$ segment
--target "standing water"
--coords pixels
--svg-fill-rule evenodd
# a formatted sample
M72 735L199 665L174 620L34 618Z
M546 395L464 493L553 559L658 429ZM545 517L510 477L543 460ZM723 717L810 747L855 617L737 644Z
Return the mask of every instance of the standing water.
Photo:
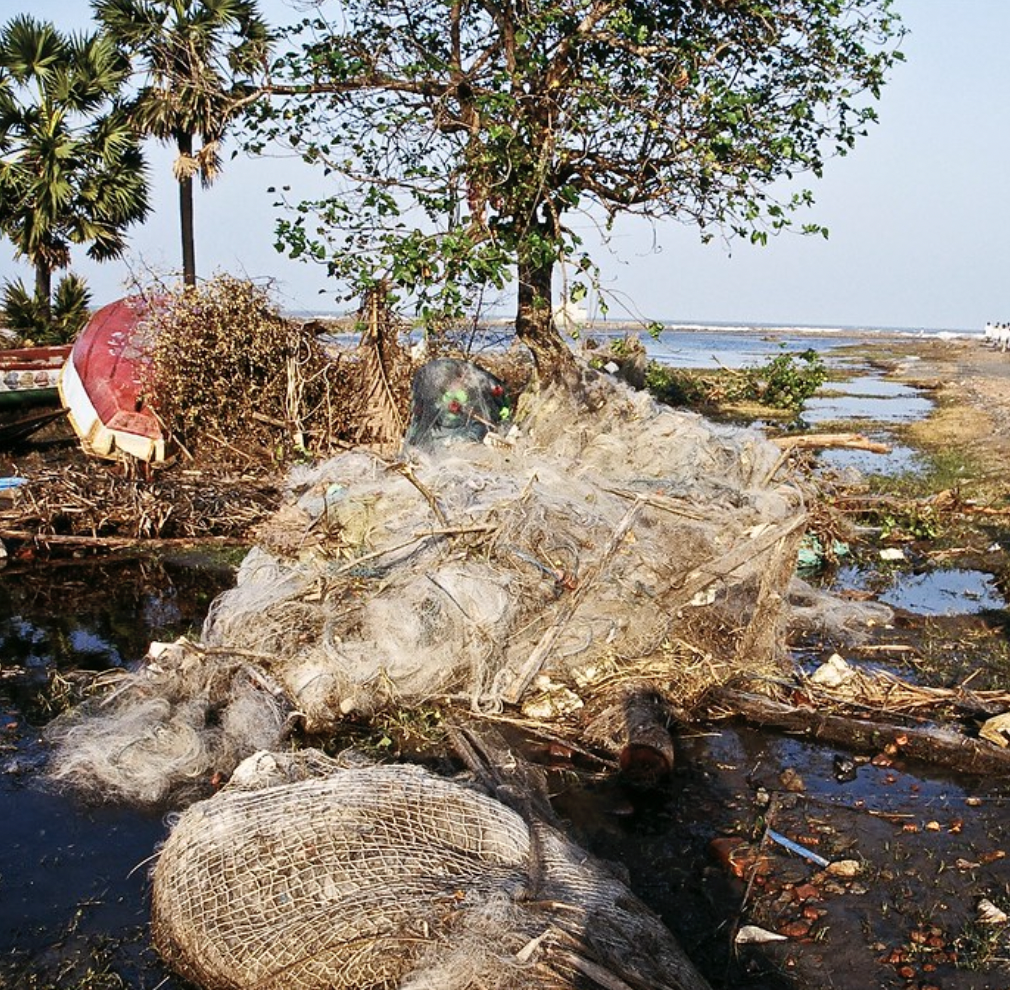
M150 642L197 634L211 599L232 582L231 570L204 559L152 561L104 561L87 564L14 566L0 572L0 822L0 987L21 988L175 987L148 947L147 862L166 831L162 818L115 807L87 808L47 787L40 773L47 755L41 737L45 723L67 703L75 684L86 683L89 673L128 667L142 659Z

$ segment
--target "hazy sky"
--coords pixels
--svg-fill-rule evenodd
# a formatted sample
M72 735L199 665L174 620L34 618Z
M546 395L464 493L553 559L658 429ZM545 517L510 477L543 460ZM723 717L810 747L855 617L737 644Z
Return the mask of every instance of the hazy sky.
M880 122L848 157L828 162L823 180L808 179L817 203L805 219L828 226L830 239L785 233L762 248L740 242L701 244L695 229L670 222L655 228L636 222L620 223L610 247L598 250L613 319L632 313L681 322L769 323L790 326L889 326L978 330L987 320L1010 321L1010 88L1005 47L1010 34L1010 0L898 0L896 6L910 32L902 45L907 61L896 66L878 107ZM276 282L276 299L285 310L341 310L320 266L288 260L273 249L274 199L266 187L286 183L312 197L324 189L321 178L285 159L226 159L224 173L210 190L197 190L197 265L202 277L223 272ZM126 260L96 266L77 252L73 269L88 278L96 304L118 297L134 275L171 273L179 268L177 191L170 172L171 153L151 144L154 212L143 228L135 228ZM0 0L0 21L23 11L67 29L87 27L91 13L87 0ZM293 17L288 0L261 0L261 11L274 24ZM0 278L31 275L13 262L8 242L0 242Z

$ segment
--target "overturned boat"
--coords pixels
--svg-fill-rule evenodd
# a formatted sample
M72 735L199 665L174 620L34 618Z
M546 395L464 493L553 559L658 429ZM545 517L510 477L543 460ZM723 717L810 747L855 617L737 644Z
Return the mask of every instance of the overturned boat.
M102 458L115 459L125 453L145 463L165 461L165 437L159 417L144 392L144 377L152 361L153 346L151 317L159 303L138 295L118 300L98 310L90 319L76 340L59 377L59 397L86 452Z

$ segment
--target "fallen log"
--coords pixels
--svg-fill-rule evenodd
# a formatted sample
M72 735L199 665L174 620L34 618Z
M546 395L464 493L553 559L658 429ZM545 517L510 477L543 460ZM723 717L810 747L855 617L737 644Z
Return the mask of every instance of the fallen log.
M817 709L801 708L757 694L725 688L714 694L715 705L757 726L801 734L810 739L866 753L878 753L891 745L901 756L974 775L1010 775L1010 751L987 741L970 737L948 726L908 726L825 713Z
M584 740L616 756L622 776L630 782L645 786L656 785L671 773L675 760L674 744L669 729L671 713L668 703L650 682L637 680L621 685L616 692L605 698L586 716L581 735Z
M784 450L803 449L831 449L835 448L852 449L859 449L882 454L891 453L891 446L885 443L871 440L861 433L827 433L825 434L809 434L773 438L772 442Z
M800 449L828 449L832 448L861 449L876 453L885 454L890 453L891 449L889 445L876 441L872 441L863 435L854 433L837 433L833 434L809 434L772 438L771 442L781 449L781 453L775 464L764 479L768 484L788 460L791 453Z

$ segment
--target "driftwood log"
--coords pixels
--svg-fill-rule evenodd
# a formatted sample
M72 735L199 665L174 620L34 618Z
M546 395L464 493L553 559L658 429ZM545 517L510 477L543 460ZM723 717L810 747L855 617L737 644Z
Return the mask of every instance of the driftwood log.
M731 689L722 689L715 696L716 704L754 725L802 735L810 739L866 753L877 753L892 745L902 757L929 763L973 775L1010 775L1010 751L985 740L970 737L948 726L907 726L826 713L816 709L798 707L760 695Z
M675 758L674 744L669 729L672 712L668 701L651 683L644 681L627 681L615 691L608 694L586 715L582 736L584 741L614 755L624 778L635 785L650 785L658 783L673 770Z
M891 449L890 445L869 439L865 435L856 433L833 433L829 434L808 434L773 438L772 442L784 450L805 449L859 449L882 454L890 453Z

